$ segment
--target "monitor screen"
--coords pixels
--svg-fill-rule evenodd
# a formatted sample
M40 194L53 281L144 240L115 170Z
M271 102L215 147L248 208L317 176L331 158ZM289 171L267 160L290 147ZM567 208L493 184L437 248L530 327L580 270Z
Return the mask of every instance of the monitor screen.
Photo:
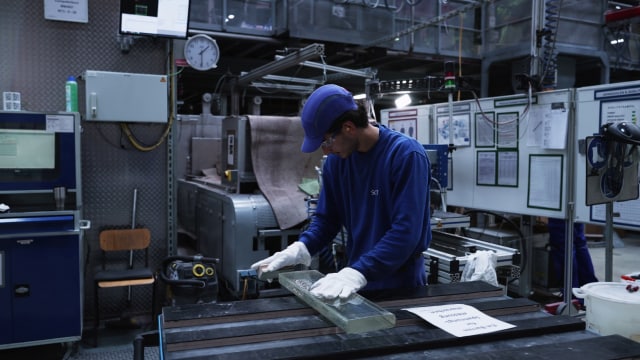
M67 113L42 113L22 111L0 111L0 194L27 191L51 190L55 187L63 186L72 189L76 188L79 178L79 129L80 115Z
M18 130L0 129L0 169L55 169L55 133L41 130Z
M186 38L188 34L189 6L190 0L120 0L120 33L124 34L139 35L146 35L162 37L179 38Z

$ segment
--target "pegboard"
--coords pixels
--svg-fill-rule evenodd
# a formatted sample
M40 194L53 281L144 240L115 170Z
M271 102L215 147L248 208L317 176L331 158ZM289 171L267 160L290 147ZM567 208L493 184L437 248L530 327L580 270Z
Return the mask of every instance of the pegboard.
M155 74L166 74L167 42L161 39L136 37L128 53L122 52L118 40L119 0L89 1L88 23L80 23L45 20L43 1L3 0L0 4L0 32L3 38L3 50L0 56L0 91L20 92L23 110L43 112L63 111L65 107L65 81L69 75L77 76L87 69L120 72ZM99 262L97 236L99 229L108 226L130 226L133 191L138 188L138 200L136 222L149 228L152 233L152 244L150 250L150 265L157 266L167 254L167 208L168 196L166 143L149 152L141 152L134 149L127 140L118 124L87 123L82 121L81 152L83 191L83 218L91 221L92 227L83 234L86 255L84 320L90 325L93 317L93 269ZM143 143L153 144L164 130L164 124L134 124L130 129ZM103 316L118 316L123 310L122 294L117 291L109 292L105 291L101 299ZM151 289L140 289L134 292L132 306L127 310L133 313L147 313ZM79 93L79 104L84 104L84 95Z

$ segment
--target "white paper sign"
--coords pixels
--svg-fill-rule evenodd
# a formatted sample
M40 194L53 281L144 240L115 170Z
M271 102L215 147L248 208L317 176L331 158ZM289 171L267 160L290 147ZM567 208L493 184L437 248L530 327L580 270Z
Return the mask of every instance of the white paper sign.
M44 0L44 11L45 19L63 21L77 22L88 23L88 0Z
M419 307L402 309L413 313L437 327L457 337L462 337L494 332L511 328L516 326L511 324L498 320L483 313L471 306L460 304L447 304L449 305Z
M47 132L70 133L74 133L74 117L71 115L46 115L46 128Z

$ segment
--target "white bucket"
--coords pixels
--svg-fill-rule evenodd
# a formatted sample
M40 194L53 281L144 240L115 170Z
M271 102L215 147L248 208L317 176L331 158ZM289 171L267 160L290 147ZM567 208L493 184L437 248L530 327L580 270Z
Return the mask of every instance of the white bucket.
M628 283L618 282L595 282L584 285L580 288L573 288L573 292L576 297L585 300L586 312L586 321L587 329L601 335L607 335L618 334L636 341L640 342L640 291L631 292L626 289Z

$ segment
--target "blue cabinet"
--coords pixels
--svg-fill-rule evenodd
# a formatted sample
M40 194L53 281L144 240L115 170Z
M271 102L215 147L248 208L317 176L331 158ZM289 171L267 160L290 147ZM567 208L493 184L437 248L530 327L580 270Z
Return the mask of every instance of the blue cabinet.
M74 214L49 216L29 216L17 218L0 218L0 307L0 349L80 340L82 333L82 305L81 240L80 231L76 229Z

